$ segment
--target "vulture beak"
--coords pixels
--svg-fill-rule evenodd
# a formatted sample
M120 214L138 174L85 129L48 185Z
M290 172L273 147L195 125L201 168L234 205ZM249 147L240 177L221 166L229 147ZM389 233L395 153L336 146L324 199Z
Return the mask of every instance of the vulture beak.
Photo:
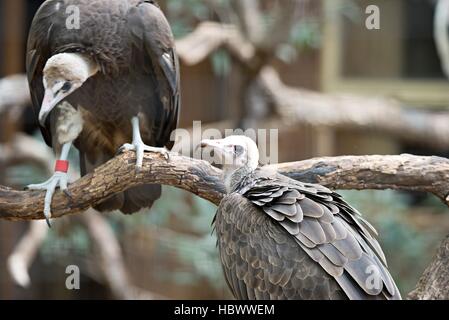
M71 84L70 89L65 91L63 87L64 84L60 83L52 88L46 88L44 97L39 114L39 123L44 127L47 118L51 111L65 98L73 92L76 88Z
M222 151L224 151L224 148L220 140L213 140L205 139L200 142L199 147L202 149L208 148L209 147L215 150Z
M225 147L221 140L214 140L204 139L206 140L202 140L199 146L203 150L207 148L213 149L213 153L211 153L211 157L213 155L220 157L220 159L225 158L226 152L226 151Z
M43 127L45 126L45 122L49 114L53 109L59 101L55 99L53 92L51 89L46 89L44 97L39 114L39 122Z

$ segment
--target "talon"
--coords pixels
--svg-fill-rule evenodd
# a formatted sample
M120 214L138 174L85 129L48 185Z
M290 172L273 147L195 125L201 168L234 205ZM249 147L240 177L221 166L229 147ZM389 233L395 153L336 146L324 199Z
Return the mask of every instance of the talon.
M121 147L117 150L116 155L119 155L124 153L128 150L123 146Z
M44 203L44 209L43 213L48 226L51 228L51 221L50 223L51 215L51 205L52 199L56 189L59 185L60 190L72 200L72 196L67 187L67 173L65 172L56 170L55 174L51 178L45 182L40 184L28 185L26 188L29 190L44 190L46 191Z
M135 146L131 144L124 144L124 145L120 147L117 151L116 155L118 155L125 152L129 151L133 151L135 150Z
M53 228L52 227L49 217L45 216L46 222L49 228Z

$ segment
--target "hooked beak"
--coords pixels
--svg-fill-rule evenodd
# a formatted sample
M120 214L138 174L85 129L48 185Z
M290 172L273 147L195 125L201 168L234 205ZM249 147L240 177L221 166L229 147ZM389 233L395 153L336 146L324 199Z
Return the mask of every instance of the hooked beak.
M43 99L39 115L39 122L41 126L45 126L46 119L50 113L62 100L68 96L79 87L72 83L70 90L64 91L61 90L62 84L60 84L52 88L46 88L45 91L44 99ZM56 92L56 94L53 93Z
M41 126L45 126L45 123L47 118L50 113L54 108L65 96L59 94L55 97L51 89L47 89L46 88L44 97L39 114L39 122Z
M215 150L224 151L224 148L220 142L220 140L213 140L205 139L201 141L197 148L199 147L202 149L208 148L209 147Z
M218 164L224 164L224 162L226 158L226 150L224 145L221 140L214 140L204 139L206 140L202 140L198 146L199 147L203 150L207 148L213 149L212 150L210 154L208 155L214 158L213 162L215 162Z

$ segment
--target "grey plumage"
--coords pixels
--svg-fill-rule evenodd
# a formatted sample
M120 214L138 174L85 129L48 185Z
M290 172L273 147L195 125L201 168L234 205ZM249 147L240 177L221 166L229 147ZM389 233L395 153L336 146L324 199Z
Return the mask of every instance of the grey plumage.
M400 299L400 294L387 268L384 255L376 240L369 230L374 229L369 223L361 218L358 213L337 194L322 186L301 183L263 168L247 173L238 172L239 177L234 177L232 190L221 202L215 218L215 228L225 277L235 297L239 299L256 298L285 299Z
M44 97L43 70L48 58L60 53L80 53L87 56L98 65L100 71L84 83L81 87L64 99L81 112L84 123L83 130L75 142L75 146L80 150L81 174L84 175L113 157L121 146L131 140L132 132L130 119L135 116L139 117L143 143L148 145L171 148L170 135L177 125L180 106L180 84L178 59L174 47L174 40L168 23L155 1L130 0L47 0L36 14L30 30L27 51L27 70L33 105L37 115ZM149 206L160 196L161 188L157 185L145 185L133 188L121 194L116 195L99 205L97 209L106 210L118 209L126 213L132 213ZM53 128L57 113L55 109L41 129L47 144L55 148L59 147ZM72 5L80 9L80 30L66 28L67 8Z

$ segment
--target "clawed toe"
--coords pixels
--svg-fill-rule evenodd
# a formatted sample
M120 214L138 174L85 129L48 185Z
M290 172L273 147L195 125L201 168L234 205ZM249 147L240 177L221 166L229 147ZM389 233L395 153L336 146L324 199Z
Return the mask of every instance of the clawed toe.
M155 147L146 146L144 149L145 152L159 153L160 154L168 161L170 159L170 155L167 149L163 148L159 148Z
M45 215L45 219L48 227L51 228L52 228L51 221L50 223L50 218L46 216Z
M169 161L170 158L169 153L167 149L163 148L154 147L146 145L141 141L137 140L132 142L134 143L130 144L126 144L119 148L118 153L122 153L126 151L135 151L137 160L136 161L136 172L139 173L141 172L143 164L144 153L146 152L150 152L162 154L165 159L165 160Z
M67 174L62 172L56 172L50 179L45 182L41 184L35 184L29 185L24 189L29 190L46 190L44 205L44 215L48 226L51 227L50 218L51 220L51 204L53 196L58 186L65 195L72 199L72 197L67 187L68 185L67 178Z
M136 146L133 144L124 144L124 145L120 147L117 151L116 155L118 155L128 151L134 151L136 150Z

